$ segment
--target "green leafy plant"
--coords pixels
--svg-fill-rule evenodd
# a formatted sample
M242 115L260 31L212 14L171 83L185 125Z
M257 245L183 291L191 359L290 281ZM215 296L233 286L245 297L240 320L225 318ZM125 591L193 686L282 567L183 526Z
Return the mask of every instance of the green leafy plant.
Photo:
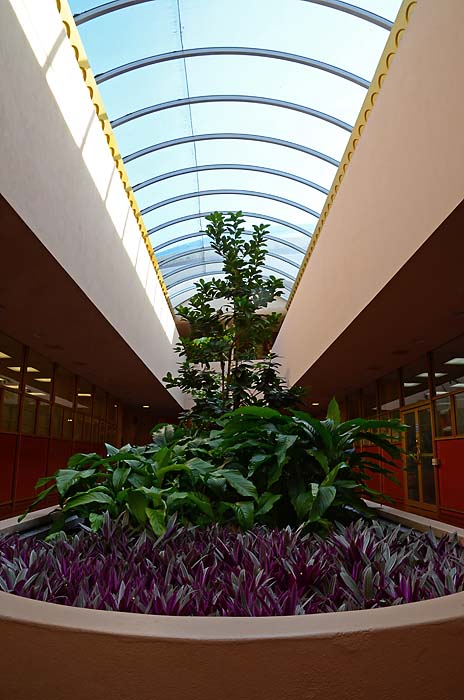
M259 405L283 408L296 405L302 394L301 387L288 388L279 374L275 355L267 352L282 316L277 313L262 313L269 304L283 294L283 281L273 276L265 277L262 270L266 255L266 237L268 225L254 225L251 236L245 237L242 212L223 214L216 212L206 218L210 222L205 231L211 240L211 247L223 260L223 277L206 281L202 279L195 283L196 291L187 305L179 306L176 312L188 323L189 333L180 340L176 351L182 359L177 378L168 373L164 380L168 387L178 387L193 397L195 405L185 416L193 424L203 428L212 425L219 416L240 406Z
M218 418L219 427L196 435L186 429L169 425L158 426L151 443L140 448L127 445L120 449L107 445L107 457L94 454L78 454L71 457L66 468L38 481L37 487L46 487L32 504L32 509L54 490L58 495L62 510L52 529L60 530L68 514L80 515L95 531L101 526L105 511L113 518L127 512L133 525L151 528L156 535L161 536L174 516L183 524L206 525L211 523L230 524L247 530L256 523L272 526L303 525L309 528L326 528L336 520L342 521L369 512L361 496L380 496L368 486L372 473L389 474L389 468L400 455L400 449L392 440L391 432L396 433L404 428L398 420L381 421L358 419L341 423L338 404L332 399L326 420L321 421L303 412L294 411L287 415L269 407L244 406ZM371 444L376 450L358 448L365 443Z

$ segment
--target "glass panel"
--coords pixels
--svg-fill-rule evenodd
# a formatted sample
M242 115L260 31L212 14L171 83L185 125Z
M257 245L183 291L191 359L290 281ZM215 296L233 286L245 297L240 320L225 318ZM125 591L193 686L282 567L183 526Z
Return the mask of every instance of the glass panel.
M377 418L377 413L378 409L377 404L377 393L376 384L375 382L362 389L362 416L365 418Z
M400 385L398 372L393 372L381 378L379 384L381 407L381 412L388 412L398 410L400 406Z
M25 375L25 390L28 395L42 400L49 401L53 378L53 363L38 353L31 349L29 352Z
M96 418L106 420L106 416L107 394L102 390L96 387L95 392L95 397L94 404L93 417Z
M37 415L37 434L41 436L48 436L50 429L50 404L40 401L38 406Z
M83 438L84 415L81 413L76 413L74 419L74 440L82 440Z
M51 430L51 436L57 438L62 438L62 432L63 416L64 410L63 406L57 405L52 405Z
M366 82L361 85L313 66L263 56L215 55L172 60L135 70L99 85L110 120L149 106L190 97L229 96L256 97L294 103L293 109L243 100L209 101L161 110L114 127L121 152L126 156L151 145L193 135L228 133L253 134L294 141L340 160L366 93L366 84L372 77L388 37L388 31L346 13L309 2L292 2L290 11L278 0L257 3L241 0L230 3L213 3L208 0L162 0L138 3L81 25L79 30L95 74L144 57L186 49L211 46L248 47L300 55L354 73ZM305 153L263 142L213 139L169 147L126 163L132 184L182 168L219 164L259 165L296 174L330 189L337 166ZM284 178L247 171L204 171L168 179L138 191L141 209L182 193L216 189L236 189L265 192L294 200L319 213L324 205L325 193ZM318 217L272 200L242 195L212 195L167 205L144 216L148 230L168 220L202 210L243 210L286 219L312 232ZM173 237L195 231L198 221L173 227L152 234L155 248ZM362 0L382 13L387 12L393 20L401 0ZM323 112L348 124L347 129L299 110L295 105ZM90 0L69 0L74 13L89 8ZM299 265L302 259L286 248L281 255ZM189 298L186 286L180 297Z
M55 391L54 402L68 408L73 408L75 395L75 375L61 367L57 367L55 375Z
M73 434L73 409L65 407L63 410L63 424L62 437L68 440L72 440Z
M455 395L454 399L455 403L456 427L457 434L460 435L464 434L464 393L460 393Z
M459 389L464 388L464 336L460 336L433 352L433 357L435 377L435 391L437 396L452 391Z
M426 358L424 356L407 367L403 368L403 392L405 405L411 405L430 398L428 382L428 368Z
M430 504L436 504L436 499L435 486L434 469L431 456L422 458L422 480L423 502Z
M429 408L425 408L418 411L419 436L420 438L420 453L429 454L433 453L431 422L430 412Z
M451 398L447 396L434 401L435 414L436 432L437 437L448 437L452 435L451 412Z
M78 376L77 381L77 393L76 410L84 412L89 415L91 415L92 407L92 401L93 389L91 384L85 380Z
M419 501L419 478L418 465L416 457L416 452L417 448L416 441L416 435L415 412L408 412L410 413L405 413L403 419L408 428L405 435L406 449L407 455L406 459L407 475L407 481L408 497L412 500Z
M0 431L5 432L16 432L18 428L19 408L19 394L6 390L0 390Z
M36 408L37 404L36 400L24 395L22 409L21 428L21 432L26 433L32 434L35 432L35 428Z
M24 346L5 335L0 332L0 388L19 390L21 381L23 365L24 351Z
M360 403L360 391L356 391L349 394L346 398L346 403L347 419L359 418L361 410Z

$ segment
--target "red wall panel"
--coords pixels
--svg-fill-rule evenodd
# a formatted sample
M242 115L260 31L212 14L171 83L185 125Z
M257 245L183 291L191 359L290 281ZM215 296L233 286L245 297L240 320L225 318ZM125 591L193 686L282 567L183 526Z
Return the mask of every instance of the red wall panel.
M24 500L35 496L35 484L39 478L46 475L48 448L48 438L21 436L19 448L19 459L16 477L15 494L15 501Z
M16 435L10 434L0 434L0 503L11 501L12 497L13 484L14 466L17 439Z
M436 444L437 446L437 454L440 461L440 467L438 471L440 494L440 501L441 507L464 512L464 439L454 439L452 440L438 440Z
M389 496L395 500L395 502L400 503L404 501L404 485L405 473L403 464L401 460L395 460L397 467L390 467L393 477L397 479L398 483L393 482L385 476L382 476L382 491L385 495Z

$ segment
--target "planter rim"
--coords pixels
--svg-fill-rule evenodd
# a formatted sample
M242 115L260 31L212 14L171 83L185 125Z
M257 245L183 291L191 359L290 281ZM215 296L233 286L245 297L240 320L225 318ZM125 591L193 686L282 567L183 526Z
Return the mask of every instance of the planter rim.
M74 633L85 633L168 641L234 642L241 641L333 637L382 630L407 628L428 625L441 625L464 617L464 592L424 601L382 608L295 616L257 617L196 617L152 615L80 608L33 600L0 591L0 621L14 621L20 624L57 629L65 629ZM464 542L464 530L395 509L383 506L379 510L382 516L424 530L430 526L438 536L457 531L460 541ZM25 526L44 521L53 509L44 509L28 515ZM0 532L13 532L17 517L0 522Z

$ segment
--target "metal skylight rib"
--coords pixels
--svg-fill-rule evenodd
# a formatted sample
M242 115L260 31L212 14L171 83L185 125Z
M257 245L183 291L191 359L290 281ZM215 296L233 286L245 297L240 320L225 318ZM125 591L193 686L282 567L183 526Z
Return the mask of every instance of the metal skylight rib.
M96 75L95 79L98 84L108 81L132 71L170 61L182 59L210 56L243 56L265 58L286 61L326 72L368 89L370 81L340 67L309 57L277 50L254 47L242 47L221 46L217 47L205 47L186 49L150 56L126 63Z
M271 216L265 215L258 213L244 211L242 213L244 217L250 217L272 222L289 228L296 231L311 239L312 233L305 229L297 225L281 219ZM204 218L214 213L217 210L210 210L203 212L195 213L176 218L156 226L148 230L148 235L150 236L161 230L171 226L191 220ZM231 210L222 210L221 213L225 214L229 214Z
M169 287L169 278L184 271L191 270L197 267L202 267L206 265L212 264L216 264L220 261L216 260L204 260L197 263L192 263L185 265L181 267L174 268L171 270L162 270L163 278L165 281L167 286ZM292 261L288 260L282 256L275 254L267 253L267 257L274 258L294 267L295 267L298 272L300 266ZM211 249L202 249L206 252ZM289 279L291 279L291 275L287 275ZM285 274L281 272L280 274Z
M186 299L183 301L187 301L191 292L195 292L196 290L195 286L192 285L184 289L180 290L173 294L170 294L170 298L171 300L183 294L187 295ZM292 289L293 285L293 280L290 284L285 278L283 281L285 292L289 293ZM284 299L288 298L288 294L283 293L282 298ZM204 277L211 276L209 272L206 276L205 274ZM178 302L181 303L183 302Z
M339 0L300 0L304 2L308 2L342 12L371 23L384 29L390 30L393 23L389 20L365 9ZM77 26L98 18L106 14L154 0L114 0L106 3L73 15Z
M182 137L159 143L156 143L130 154L123 156L123 160L127 163L144 156L167 148L199 141L218 140L246 140L266 143L276 145L295 150L320 159L336 167L339 167L339 161L327 155L309 147L282 139L257 134L225 133L218 133L208 134L195 134L190 136Z
M175 260L195 253L199 253L211 249L203 247L196 248L193 248L181 253L177 252L169 257L162 257L158 259L159 265L162 266L167 263L171 262ZM194 232L194 233L183 235L169 241L155 248L155 252L158 253L163 248L196 238L205 236L205 232ZM291 249L303 255L306 253L306 250L295 244L271 235L266 235L266 241L271 241L283 246ZM252 233L245 230L243 235L252 235Z
M225 95L218 95L192 96L148 106L122 116L116 119L111 122L113 128L116 128L133 120L169 109L197 104L226 102L259 104L269 106L291 110L311 116L343 129L351 133L353 127L348 123L333 116L310 107L269 97L223 94Z
M172 204L189 199L209 196L230 195L234 195L256 197L270 200L296 208L318 219L321 214L314 210L292 200L276 195L268 193L238 189L218 189L216 190L207 190L184 193L153 204L141 210L141 214L144 215L163 207Z
M328 189L314 182L301 177L289 172L257 165L237 164L222 163L218 164L208 164L182 168L153 177L139 183L132 188L134 192L138 191L144 188L171 178L196 172L200 172L216 170L239 170L257 172L281 177L289 179L316 190L325 195L328 195Z
M170 290L174 288L179 285L189 281L200 279L202 278L202 274L194 274L179 280L175 282L171 285L166 281L166 287ZM293 277L272 266L264 265L260 267L263 270L267 270L277 274L279 277L283 277L291 281L295 281L295 277ZM203 276L212 276L223 273L223 270L221 268L205 272ZM209 263L202 263L202 265L215 264L218 262L216 261ZM199 267L197 266L191 266L185 269L192 269L192 267Z

